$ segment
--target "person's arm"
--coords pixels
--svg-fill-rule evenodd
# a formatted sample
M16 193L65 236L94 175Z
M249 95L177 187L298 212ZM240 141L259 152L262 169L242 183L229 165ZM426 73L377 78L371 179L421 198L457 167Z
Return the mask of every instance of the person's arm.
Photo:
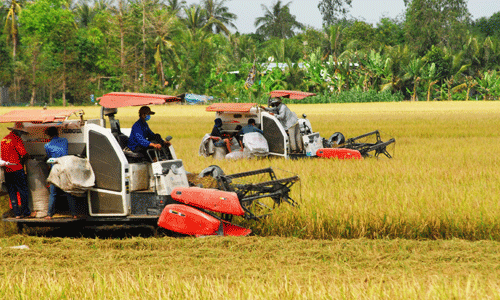
M160 139L164 145L169 146L170 146L170 142L167 141L162 139L160 135L158 134L158 137L155 137L157 134L155 134L147 125L146 132L146 137L147 137L156 141L159 142ZM161 149L162 145L152 142L150 142L149 146L157 149Z
M141 146L145 148L149 147L150 145L153 146L151 142L146 139L145 134L142 129L138 123L137 123L133 125L130 136L133 137L139 144Z
M30 159L30 156L27 152L25 155L21 156L20 160L21 164L21 165L25 165L26 162L28 162L26 161Z
M44 161L47 162L47 160L51 158L50 152L49 152L48 148L48 144L47 142L44 146L45 151L46 153L46 157L45 155Z
M282 104L281 104L277 110L276 111L275 115L277 119L281 122L282 122L285 117L286 111L286 106Z
M69 154L68 150L69 148L68 141L65 137L63 140L63 150L64 154L63 156L67 155Z
M25 148L22 139L19 137L17 137L16 145L15 148L20 157L20 161L21 165L24 165L25 163L30 157Z

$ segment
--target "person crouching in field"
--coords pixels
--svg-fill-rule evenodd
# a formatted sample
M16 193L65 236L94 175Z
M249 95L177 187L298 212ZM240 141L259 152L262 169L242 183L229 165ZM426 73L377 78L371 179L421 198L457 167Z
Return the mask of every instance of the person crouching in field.
M50 127L46 130L46 134L49 136L50 141L44 146L48 159L53 158L57 158L68 155L68 143L67 139L58 136L58 131L57 127ZM49 200L48 215L44 218L50 220L53 216L55 212L55 207L56 199L58 195L66 195L68 201L68 205L71 213L74 219L78 218L77 217L76 212L75 201L74 197L70 194L63 191L58 187L51 183L50 186L50 193Z
M20 128L7 128L12 131L0 141L1 149L1 159L11 164L3 166L5 173L5 180L11 204L16 219L20 219L24 217L34 217L29 208L29 191L27 183L27 179L24 168L25 162L29 159L29 155L26 151L20 135L27 132ZM19 207L17 194L19 193L20 197L21 207Z

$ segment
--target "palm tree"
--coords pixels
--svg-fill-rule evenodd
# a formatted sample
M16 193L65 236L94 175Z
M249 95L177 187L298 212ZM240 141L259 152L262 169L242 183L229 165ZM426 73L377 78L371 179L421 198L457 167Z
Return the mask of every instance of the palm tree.
M178 16L179 12L185 7L186 7L186 1L184 0L167 0L167 8Z
M226 24L227 25L235 29L237 29L235 25L232 21L236 20L237 16L234 14L229 12L227 7L224 5L227 0L219 0L221 1L213 0L203 0L203 7L207 13L207 17L210 21L210 19L218 20L219 22L213 24L210 28L213 31L211 32L220 33L221 31L228 32Z
M163 60L162 57L168 50L172 50L174 48L174 44L172 38L178 31L178 19L176 16L175 11L167 10L157 10L152 13L148 19L148 26L149 34L153 36L156 49L156 52L154 56L157 72L159 76L160 84L161 89L164 85L165 81Z
M101 0L94 2L94 5L92 6L89 5L88 1L83 1L83 3L77 3L74 10L76 22L80 28L85 28L89 26L92 22L95 16L99 13L107 9L110 5L109 0Z
M282 6L281 0L278 0L270 9L264 5L261 5L265 13L263 17L258 17L254 24L257 28L256 33L268 37L289 38L295 36L294 29L303 29L305 26L301 23L297 21L295 16L291 15L289 7L292 2L286 3L288 4Z
M403 46L399 45L394 47L388 46L384 49L388 58L388 67L390 71L390 78L387 78L387 83L383 84L380 88L381 91L389 90L396 91L403 91L404 87L404 79L405 71L404 67L408 64L411 59L410 51L408 46Z
M411 94L411 101L416 101L417 99L417 89L419 82L421 79L422 72L424 63L421 58L412 58L414 59L410 60L409 64L402 68L404 69L406 73L404 78L413 83L413 88Z
M111 24L117 28L120 44L120 49L119 53L120 59L120 63L119 68L122 73L125 73L126 53L125 40L127 28L127 15L130 9L129 5L122 0L118 0L117 7L111 7L110 10L113 16L109 20ZM122 87L126 86L125 85L125 80L123 75L121 79L122 81Z
M11 38L13 47L13 59L15 62L17 48L18 34L18 16L21 12L22 8L19 2L15 0L11 0L10 4L7 8L7 14L5 19L4 32Z
M177 74L177 78L180 90L202 93L205 88L205 79L198 74L209 74L211 68L215 59L213 53L214 44L212 40L214 36L206 31L204 27L181 31L176 37L176 46L170 58L172 61L172 66Z
M328 57L329 55L333 55L334 59L336 60L340 52L341 44L341 40L343 39L343 35L344 27L341 25L333 25L329 27L324 29L325 32L328 39L328 47L326 50L325 57Z
M202 28L205 26L206 22L206 12L201 6L193 4L186 8L184 8L184 12L186 15L186 19L183 20L188 29L194 32L198 29Z
M292 61L296 62L300 60L302 55L300 51L300 47L297 43L292 40L282 39L272 39L266 43L265 58L270 56L274 57L275 61L279 63L284 63L288 59L292 60Z

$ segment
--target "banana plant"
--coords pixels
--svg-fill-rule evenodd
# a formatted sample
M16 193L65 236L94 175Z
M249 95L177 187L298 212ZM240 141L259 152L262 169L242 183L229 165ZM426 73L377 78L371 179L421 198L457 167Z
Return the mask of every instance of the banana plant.
M307 70L305 76L306 80L306 84L309 90L313 89L317 91L324 91L327 85L323 77L325 75L323 70L324 68L321 61L316 53L312 53L309 57L309 59L306 64L306 68Z
M477 83L479 90L483 96L483 100L492 99L498 99L500 96L500 77L495 69L495 71L487 71L480 75L481 76L477 79Z
M407 80L411 81L413 84L413 88L411 91L408 87L407 90L411 95L411 99L412 101L416 101L417 95L417 93L416 95L418 85L421 79L422 68L424 64L421 58L413 58L407 66L403 67L406 73L404 77Z
M431 92L432 86L436 84L438 81L436 77L437 77L436 67L435 63L433 63L429 66L428 64L424 65L422 73L422 80L424 80L427 84L427 101L430 101Z

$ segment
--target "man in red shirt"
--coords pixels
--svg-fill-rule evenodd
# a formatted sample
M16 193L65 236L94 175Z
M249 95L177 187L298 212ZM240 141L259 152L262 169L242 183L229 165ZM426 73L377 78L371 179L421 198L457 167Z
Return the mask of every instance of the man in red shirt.
M7 128L12 131L0 141L1 151L1 159L11 164L4 166L5 174L5 181L13 210L17 219L24 217L30 217L31 213L29 208L28 199L29 193L26 175L24 169L24 163L28 160L29 156L25 149L23 142L20 135L27 132L20 128ZM21 199L21 207L18 206L17 195L18 191Z

